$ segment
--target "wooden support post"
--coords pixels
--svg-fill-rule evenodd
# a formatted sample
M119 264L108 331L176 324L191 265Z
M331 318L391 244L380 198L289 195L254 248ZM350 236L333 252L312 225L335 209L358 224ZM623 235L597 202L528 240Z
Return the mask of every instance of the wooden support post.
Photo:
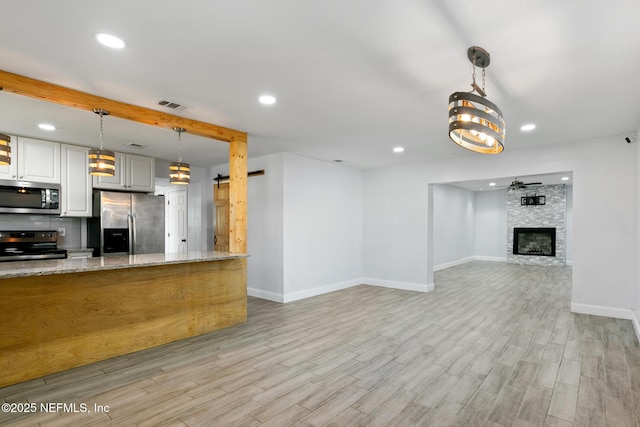
M246 253L247 249L246 235L247 229L247 139L243 140L235 140L230 142L229 206L229 251L232 253Z

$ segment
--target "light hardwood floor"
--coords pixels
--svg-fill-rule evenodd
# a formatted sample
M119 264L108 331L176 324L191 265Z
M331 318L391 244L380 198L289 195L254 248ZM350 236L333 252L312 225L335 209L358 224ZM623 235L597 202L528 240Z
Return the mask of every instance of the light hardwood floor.
M239 326L0 389L5 402L35 402L40 412L28 415L0 413L0 425L90 426L95 425L134 426L291 426L520 426L637 426L640 418L640 350L631 322L570 313L571 272L568 268L525 266L491 262L472 262L435 273L436 292L420 293L367 286L360 286L284 305L249 297L249 322ZM83 403L91 413L42 413L40 403ZM110 406L108 412L94 413L94 404Z

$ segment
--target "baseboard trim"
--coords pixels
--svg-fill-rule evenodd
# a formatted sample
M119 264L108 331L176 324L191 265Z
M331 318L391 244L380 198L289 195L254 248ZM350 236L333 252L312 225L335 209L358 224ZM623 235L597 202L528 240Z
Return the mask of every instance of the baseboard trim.
M404 282L392 281L380 279L368 278L363 279L364 283L368 285L375 286L397 289L404 290L422 292L432 292L435 288L433 283L429 284L414 283L408 282Z
M281 303L286 303L324 294L357 286L362 285L376 286L404 290L422 292L430 292L434 290L434 284L424 284L393 281L369 278L360 278L319 287L287 294L284 295L276 293L253 288L248 288L246 293L250 296Z
M281 303L283 302L283 295L278 293L271 292L253 288L247 288L247 295L250 296Z
M629 320L633 320L634 314L632 310L601 306L590 305L586 304L571 303L571 312L575 313L584 314L607 317L621 319Z
M285 294L283 296L283 302L285 303L299 300L332 292L345 289L363 284L362 279L354 279L348 281L340 282L328 285L306 290Z

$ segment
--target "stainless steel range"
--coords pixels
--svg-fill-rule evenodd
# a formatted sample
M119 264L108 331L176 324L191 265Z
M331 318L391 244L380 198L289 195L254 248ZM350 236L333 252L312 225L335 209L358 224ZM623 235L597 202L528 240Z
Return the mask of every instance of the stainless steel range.
M67 251L63 249L58 249L57 246L58 235L57 231L49 230L45 231L0 231L0 261L14 261L31 260L54 259L63 259L67 257Z

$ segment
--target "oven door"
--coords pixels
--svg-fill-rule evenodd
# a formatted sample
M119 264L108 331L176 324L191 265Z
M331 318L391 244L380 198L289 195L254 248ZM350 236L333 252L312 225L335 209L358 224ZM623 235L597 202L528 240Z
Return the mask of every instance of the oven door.
M59 259L67 259L67 251L63 249L52 249L50 250L33 250L0 252L0 262L17 261L36 260Z

